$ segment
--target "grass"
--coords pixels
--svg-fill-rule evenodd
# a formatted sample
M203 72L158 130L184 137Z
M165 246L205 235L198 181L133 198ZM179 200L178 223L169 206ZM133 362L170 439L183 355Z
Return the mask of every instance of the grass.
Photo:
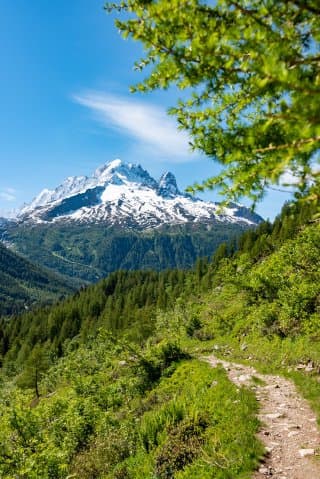
M213 369L208 364L194 360L182 362L170 378L164 378L157 387L150 392L144 401L144 405L147 410L142 416L138 427L140 443L136 454L125 461L119 468L122 472L109 477L121 477L133 479L171 478L180 479L206 478L233 479L247 477L255 468L263 453L262 447L255 436L259 425L256 416L258 406L254 396L250 391L244 388L239 389L229 381L224 370L220 368Z
M263 386L266 385L265 381L258 377L254 376L253 375L251 379L252 381L255 385Z

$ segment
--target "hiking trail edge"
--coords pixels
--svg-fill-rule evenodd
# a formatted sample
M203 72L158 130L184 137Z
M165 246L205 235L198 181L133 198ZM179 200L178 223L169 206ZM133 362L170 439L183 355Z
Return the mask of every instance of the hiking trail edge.
M250 387L255 393L260 405L259 418L261 425L258 437L266 449L266 454L258 471L253 474L252 479L320 479L320 459L317 455L320 447L320 435L317 425L316 417L309 405L298 393L294 384L287 379L277 376L258 373L253 367L234 363L219 359L211 355L205 359L213 367L221 365L226 369L229 379L239 387L244 386Z

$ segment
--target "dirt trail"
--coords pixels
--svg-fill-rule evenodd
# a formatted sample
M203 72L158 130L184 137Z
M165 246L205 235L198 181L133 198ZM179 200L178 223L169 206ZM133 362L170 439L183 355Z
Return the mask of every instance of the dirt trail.
M265 445L267 452L265 459L257 472L253 475L253 479L320 479L320 459L317 455L320 447L320 434L318 429L315 415L306 401L301 398L292 382L283 378L276 376L259 374L253 367L233 363L211 356L205 359L214 367L220 364L227 370L230 380L239 386L245 385L253 389L260 404L260 411L259 418L262 424L258 437ZM251 378L258 378L258 381Z

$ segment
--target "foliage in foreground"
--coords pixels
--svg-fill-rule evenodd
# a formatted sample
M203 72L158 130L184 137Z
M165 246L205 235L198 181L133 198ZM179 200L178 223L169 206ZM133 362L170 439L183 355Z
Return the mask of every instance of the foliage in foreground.
M144 58L136 62L137 70L146 70L147 76L134 90L147 91L176 85L187 93L170 112L177 116L180 127L188 131L194 146L220 162L223 166L222 173L205 181L203 187L220 188L228 200L247 195L254 200L260 199L269 184L284 183L283 174L289 171L296 176L299 189L303 191L310 186L310 178L318 185L314 192L319 199L319 173L314 163L319 162L320 128L319 120L320 50L320 9L318 0L236 0L201 1L197 0L162 0L156 1L120 0L107 3L106 10L117 12L120 18L115 24L125 38L130 37L142 43L145 49Z
M0 475L5 479L20 477L35 479L42 477L59 479L70 476L81 479L104 478L116 479L187 478L203 477L224 479L242 477L255 467L262 450L254 436L258 425L255 415L257 405L253 395L245 389L238 389L227 380L224 370L213 370L209 365L195 361L181 361L181 351L176 345L164 343L151 347L146 351L136 350L136 357L101 334L86 347L82 347L72 352L51 369L41 384L42 396L38 403L32 402L32 395L13 386L9 389L4 389L1 400L0 465ZM157 378L150 377L150 365L160 367L161 373Z

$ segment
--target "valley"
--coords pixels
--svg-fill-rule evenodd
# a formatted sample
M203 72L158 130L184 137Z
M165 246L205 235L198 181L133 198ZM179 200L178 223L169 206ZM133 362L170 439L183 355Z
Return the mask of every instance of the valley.
M10 315L36 307L42 304L53 303L65 297L73 292L77 289L74 283L56 273L32 263L21 256L16 254L0 244L0 314L5 316Z
M263 414L269 414L276 422L279 415L276 403L271 400L265 413L259 393L264 391L264 373L284 376L294 382L300 395L310 402L315 414L320 417L318 372L320 364L319 333L319 223L313 219L318 205L300 203L286 206L273 224L263 223L255 230L248 230L239 238L236 252L221 244L210 261L200 259L192 270L142 271L119 271L54 305L0 322L2 363L1 434L0 474L9 479L14 472L32 479L40 477L117 479L174 478L205 478L268 477L270 471L280 470L281 462L271 462L261 438ZM309 457L298 459L302 470L317 471L318 450L312 441L306 442L304 430L290 440L298 452L313 444ZM242 378L250 370L252 380L233 383L233 367ZM219 357L212 366L204 363L203 357Z
M236 244L236 239L241 231L248 229L242 225L214 223L210 226L201 224L191 225L169 225L161 228L139 231L130 229L108 228L103 223L96 225L78 225L42 224L34 226L26 225L13 225L5 230L2 237L18 252L30 260L59 273L72 280L77 284L84 284L102 279L111 272L121 269L129 270L144 269L163 270L169 268L191 268L198 258L212 256L220 244L227 242Z

